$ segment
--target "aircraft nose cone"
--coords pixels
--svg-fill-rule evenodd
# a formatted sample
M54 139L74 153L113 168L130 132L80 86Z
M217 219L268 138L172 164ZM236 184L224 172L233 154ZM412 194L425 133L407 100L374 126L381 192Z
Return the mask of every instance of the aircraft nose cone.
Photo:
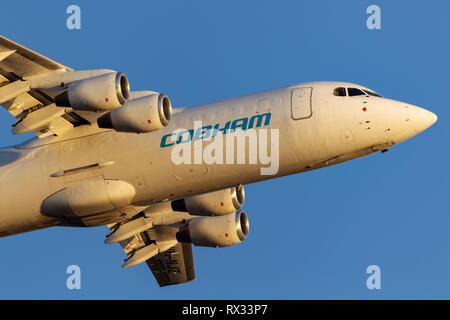
M427 110L423 108L417 107L413 107L410 111L411 120L414 128L415 129L417 133L419 133L425 130L435 123L437 121L437 117L434 113Z
M390 107L391 117L390 127L392 127L391 134L392 138L395 143L399 143L408 139L420 133L428 128L437 121L437 116L433 113L423 108L413 105L401 102L396 102Z

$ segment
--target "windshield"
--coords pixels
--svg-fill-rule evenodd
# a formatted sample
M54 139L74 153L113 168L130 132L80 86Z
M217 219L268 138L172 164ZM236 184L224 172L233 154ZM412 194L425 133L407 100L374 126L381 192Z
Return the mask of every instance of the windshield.
M378 97L383 97L377 93L374 92L366 89L364 89L364 93L365 91L368 95Z
M350 96L354 96L365 95L366 93L361 90L357 88L348 88L348 95Z
M351 97L354 96L367 96L382 97L382 96L375 92L368 89L351 88L339 87L338 87L333 90L333 95L336 96L342 97L346 97L347 95Z

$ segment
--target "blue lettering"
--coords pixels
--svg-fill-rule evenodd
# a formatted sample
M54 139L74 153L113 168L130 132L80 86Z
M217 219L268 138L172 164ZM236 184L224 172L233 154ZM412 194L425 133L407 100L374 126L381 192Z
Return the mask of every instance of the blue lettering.
M247 126L248 118L240 118L242 119L237 119L232 122L231 126L231 130L234 131L238 128L240 127L243 131L247 129Z
M174 145L174 143L169 143L168 145L167 140L167 138L171 137L175 135L175 133L169 133L171 134L164 135L161 140L160 147L162 148Z
M262 126L266 126L270 124L271 117L271 113L269 111L268 113L255 115L250 118L244 118L236 119L233 121L228 121L225 123L223 128L220 128L220 123L215 124L213 128L211 125L209 125L196 129L195 134L193 129L176 132L164 135L161 139L160 147L163 148L171 146L175 144L185 143L194 140L199 140L208 139L211 135L211 137L215 137L220 130L224 135L228 133L233 132L238 128L241 128L243 130L252 129L253 127L258 128ZM176 143L168 143L167 140L170 136L173 140L176 134Z
M211 134L211 132L212 126L208 125L197 129L194 136L194 140L201 140L209 138L209 137Z
M213 130L212 137L215 137L218 133L218 131L222 131L224 135L230 132L230 125L231 121L227 121L223 129L219 129L220 124L219 123L214 126Z
M178 134L176 142L178 144L184 143L188 142L192 140L193 134L194 133L193 129L189 129L191 130L185 130L178 132ZM184 141L183 138L183 134L186 138ZM187 135L184 134L187 133L189 134Z
M265 118L265 122L264 124L265 126L269 124L270 122L271 117L271 113L264 113L266 114L255 115L251 117L249 122L248 129L254 128L253 127L255 119L257 119L256 128L261 127L262 123L262 119Z

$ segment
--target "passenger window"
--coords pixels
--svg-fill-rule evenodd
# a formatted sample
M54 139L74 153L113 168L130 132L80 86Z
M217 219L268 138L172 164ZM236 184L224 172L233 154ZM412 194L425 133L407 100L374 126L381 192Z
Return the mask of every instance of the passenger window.
M333 94L336 96L346 96L346 89L343 87L339 87L335 89L334 90Z
M353 96L366 95L362 90L355 88L348 88L348 94L349 96Z

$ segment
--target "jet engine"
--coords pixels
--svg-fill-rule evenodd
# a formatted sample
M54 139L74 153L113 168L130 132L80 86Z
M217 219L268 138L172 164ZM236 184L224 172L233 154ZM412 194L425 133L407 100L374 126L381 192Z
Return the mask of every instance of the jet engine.
M221 216L213 217L198 217L190 221L188 225L180 230L176 235L179 242L185 242L192 243L197 246L210 247L223 247L235 245L245 240L249 232L249 224L247 216L244 212L239 210L237 212Z
M244 206L245 198L244 186L240 185L238 186L193 196L182 199L172 201L172 209L175 211L179 211L188 212L193 215L210 216L219 216L232 213Z
M127 77L122 73L116 72L112 72L101 75L84 79L70 83L66 89L55 97L55 102L57 106L62 106L71 107L75 110L98 111L108 111L120 107L125 103L129 96L129 83Z
M156 93L128 101L122 106L109 112L98 118L97 123L100 128L111 128L119 132L146 133L161 129L167 126L172 116L172 111L170 99L166 95Z

